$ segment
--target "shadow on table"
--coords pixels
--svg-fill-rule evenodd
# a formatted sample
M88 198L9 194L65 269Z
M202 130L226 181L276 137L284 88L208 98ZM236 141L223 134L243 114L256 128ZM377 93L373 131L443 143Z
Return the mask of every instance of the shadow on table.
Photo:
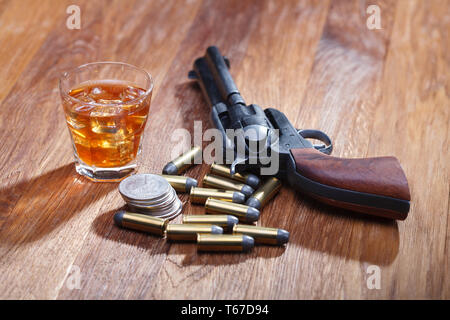
M0 216L0 244L18 244L36 241L55 230L62 224L67 222L79 212L105 194L116 188L116 183L94 183L76 173L73 162L66 165L30 179L21 181L5 188L0 189L0 207L2 212Z
M399 247L399 233L397 221L356 213L343 209L332 207L298 194L295 196L304 207L303 212L307 212L308 216L295 216L291 224L291 245L296 244L309 249L348 259L379 265L390 265L395 259L398 253Z
M94 220L93 229L96 234L106 239L138 247L149 251L149 255L166 253L168 257L167 259L181 266L192 265L228 265L241 263L248 259L251 259L256 257L271 258L279 256L283 254L286 249L281 247L261 246L256 246L251 253L223 253L225 252L215 253L197 252L197 247L195 243L191 242L171 242L159 236L133 230L120 228L112 223L113 219L114 213L125 208L121 207L101 214Z
M252 251L247 253L225 252L197 252L196 244L192 244L188 247L186 247L181 243L174 243L171 248L169 258L173 255L185 255L180 265L212 265L210 266L229 265L243 263L244 261L258 258L267 259L275 258L280 256L287 250L283 247L271 246L264 246L256 245Z

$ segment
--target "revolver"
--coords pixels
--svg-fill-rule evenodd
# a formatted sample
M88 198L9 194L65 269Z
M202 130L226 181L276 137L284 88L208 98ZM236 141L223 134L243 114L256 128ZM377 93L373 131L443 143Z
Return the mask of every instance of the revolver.
M315 199L330 205L366 214L392 219L403 220L407 217L410 206L410 194L407 180L398 160L394 157L381 157L349 159L330 156L332 149L331 140L326 134L318 130L297 130L283 113L273 108L264 109L254 104L247 105L239 92L229 71L230 61L222 55L216 46L207 47L205 55L195 60L188 77L198 83L211 109L211 117L222 138L222 149L219 156L226 164L231 164L230 173L241 172L252 172L257 174L275 176L288 184L293 188ZM314 145L309 139L316 139L324 144Z

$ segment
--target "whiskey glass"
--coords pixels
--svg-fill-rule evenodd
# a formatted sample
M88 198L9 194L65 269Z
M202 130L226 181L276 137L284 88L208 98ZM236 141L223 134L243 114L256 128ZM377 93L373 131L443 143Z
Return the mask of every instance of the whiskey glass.
M59 80L59 86L61 98L74 152L76 172L94 181L114 182L119 181L132 173L136 169L138 156L140 152L150 108L153 86L152 76L144 70L125 63L115 62L96 62L83 65L63 73Z

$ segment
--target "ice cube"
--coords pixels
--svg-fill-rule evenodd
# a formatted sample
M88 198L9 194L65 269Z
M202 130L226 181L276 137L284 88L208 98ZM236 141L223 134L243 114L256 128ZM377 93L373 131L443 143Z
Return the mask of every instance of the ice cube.
M103 90L101 88L95 87L91 89L90 94L94 96L99 95L103 93Z
M138 98L145 93L143 90L130 86L129 86L125 88L123 92L120 93L120 99L125 102L128 101L134 100L134 99Z
M90 144L89 139L85 139L87 138L80 132L76 130L72 130L72 135L73 141L75 145L79 145L84 147L89 148Z
M91 129L94 133L101 134L115 134L118 130L118 128L116 127L114 122L111 123L111 125L107 125L107 123L101 123L101 121L95 120L91 122Z
M83 91L73 96L75 98L83 102L88 102L86 103L95 102L95 99L88 95L86 92Z
M75 129L79 130L84 128L85 126L84 124L76 120L76 116L71 115L67 115L66 118L67 124L74 129Z
M120 157L120 160L123 161L133 156L134 146L134 141L127 139L123 139L118 145L118 149Z
M74 105L66 111L66 120L69 126L77 130L82 129L86 126L83 120L83 117L79 117L83 114L85 115L89 114L89 110L93 109L94 107L90 105Z
M123 112L120 107L111 106L113 107L105 106L95 108L90 114L91 117L114 117L118 116Z
M74 107L74 110L79 113L85 113L90 111L94 109L95 107L95 106L87 104L83 104L85 105L78 105Z
M122 103L122 100L114 99L98 99L97 102L101 104L118 104Z
M105 133L114 134L121 128L122 119L123 117L121 116L122 110L118 107L99 107L90 113L91 119L91 129L94 133L103 134Z
M105 93L101 88L97 87L94 87L89 91L88 96L95 101L98 102L98 100L99 100L104 97Z

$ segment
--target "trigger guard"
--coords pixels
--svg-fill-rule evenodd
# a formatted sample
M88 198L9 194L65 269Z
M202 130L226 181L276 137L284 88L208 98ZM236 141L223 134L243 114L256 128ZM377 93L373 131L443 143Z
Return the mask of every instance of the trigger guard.
M306 139L313 138L311 139L316 139L324 143L325 144L319 145L314 145L314 148L319 151L325 154L329 155L332 153L333 147L332 142L328 135L321 131L320 130L308 129L300 130L302 129L297 129L298 134L304 138Z

